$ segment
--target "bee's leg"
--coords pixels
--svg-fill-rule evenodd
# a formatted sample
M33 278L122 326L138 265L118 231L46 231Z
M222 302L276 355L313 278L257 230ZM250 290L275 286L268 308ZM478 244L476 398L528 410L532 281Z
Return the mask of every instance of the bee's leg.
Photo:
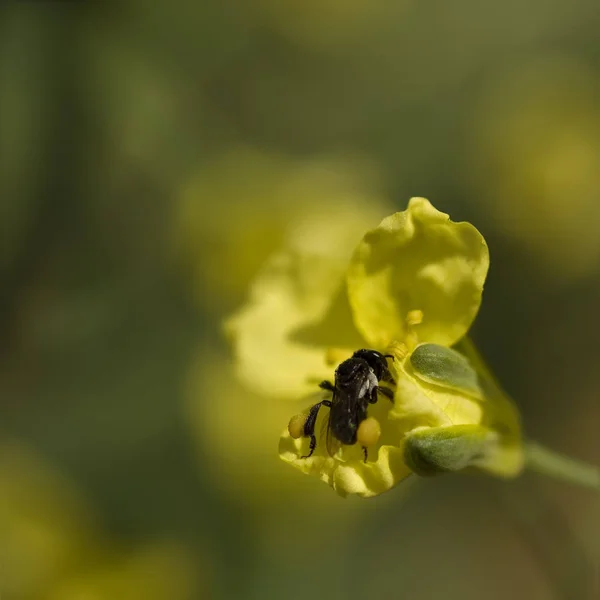
M314 431L319 410L322 406L331 407L331 401L327 400L323 400L312 407L306 420L304 426L304 437L310 437L309 454L301 457L302 458L307 458L312 455L316 447L316 436L314 435Z
M390 383L394 384L395 382L391 373L389 369L386 364L382 379L383 380ZM392 354L387 354L383 357L385 358L389 358L393 360L395 363L395 358Z
M363 446L362 448L364 456L364 461L366 464L368 456L368 452L367 447Z
M375 389L387 397L390 401L394 402L394 391L386 387L380 386L379 386Z
M382 388L379 388L377 385L370 390L369 395L369 403L371 404L375 404L378 400L377 391Z
M320 388L325 390L328 391L333 392L335 391L335 387L330 381L324 380L326 381L322 381L319 385Z

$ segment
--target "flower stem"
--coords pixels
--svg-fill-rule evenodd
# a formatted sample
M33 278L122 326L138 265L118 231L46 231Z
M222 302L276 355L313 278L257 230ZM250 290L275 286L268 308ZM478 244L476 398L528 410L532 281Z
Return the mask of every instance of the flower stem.
M600 491L600 467L593 466L576 460L553 451L533 441L528 441L525 445L525 464L526 468L559 480Z

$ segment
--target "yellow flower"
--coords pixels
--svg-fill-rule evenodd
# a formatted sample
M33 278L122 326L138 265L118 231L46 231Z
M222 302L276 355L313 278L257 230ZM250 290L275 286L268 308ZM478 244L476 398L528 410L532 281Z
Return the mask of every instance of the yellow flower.
M200 585L196 582L198 566L193 557L184 547L169 541L161 541L148 543L132 550L114 553L91 563L66 577L39 597L43 600L113 600L119 598L131 600L188 600L199 597Z
M20 443L5 438L0 446L0 479L2 483L0 495L0 562L3 566L2 573L2 590L7 597L22 598L39 597L41 591L49 588L58 577L75 568L84 560L88 559L93 544L89 541L97 536L93 523L93 518L84 500L68 479L59 471L53 468Z
M597 197L600 184L600 108L598 104L598 80L596 68L574 57L553 54L529 58L514 68L491 79L473 110L472 139L471 159L467 165L467 177L473 186L474 194L486 207L485 214L499 231L534 261L537 270L545 269L551 273L554 281L560 278L567 280L594 276L600 263L600 204Z
M20 443L6 439L0 444L0 532L0 563L2 567L2 598L49 600L99 600L120 598L147 600L159 599L182 600L199 597L195 588L201 585L204 569L198 565L197 557L182 545L169 541L152 541L125 551L97 527L97 521L91 508L70 479Z
M174 244L189 270L194 297L202 308L208 307L222 315L239 305L244 296L249 283L265 260L287 240L291 245L302 244L305 238L320 229L320 244L325 245L338 238L332 232L339 215L345 212L347 217L340 219L351 236L366 214L384 203L378 190L380 177L368 161L356 157L326 156L311 160L299 160L246 147L233 147L198 170L183 185L174 216ZM354 219L354 227L347 221Z
M378 227L366 233L354 252L342 243L326 251L307 241L303 248L282 251L268 262L252 287L250 302L226 325L234 343L239 370L245 381L264 393L292 399L316 390L320 380L334 381L333 368L363 347L393 355L388 364L395 384L392 403L382 394L377 402L368 406L369 418L359 422L355 437L360 443L342 445L330 454L321 432L329 421L329 407L320 408L315 429L316 447L311 456L305 424L309 409L292 420L280 440L280 458L306 473L316 475L342 495L374 496L388 490L412 473L426 475L474 467L502 476L515 476L522 468L518 412L504 398L484 371L451 347L460 342L472 357L472 348L462 341L479 309L489 259L486 241L470 223L454 223L423 198L412 198L406 211L385 218ZM309 400L312 405L331 394L323 391ZM361 445L369 445L366 459Z

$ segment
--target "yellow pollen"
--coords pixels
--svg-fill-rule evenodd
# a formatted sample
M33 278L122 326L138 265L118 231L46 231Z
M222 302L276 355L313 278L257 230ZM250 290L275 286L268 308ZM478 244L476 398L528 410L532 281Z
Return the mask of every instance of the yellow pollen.
M418 325L422 323L424 316L422 310L416 309L417 310L412 310L407 313L406 319L406 323L409 328Z
M409 350L405 343L396 341L392 341L386 349L384 353L393 355L395 360L401 362L405 359L408 354Z
M296 415L291 418L288 425L288 429L289 433L292 438L296 439L300 438L304 436L304 426L307 419L307 414L301 413Z
M367 447L377 444L381 434L381 427L379 421L373 417L369 417L360 423L357 432L357 442L361 445Z

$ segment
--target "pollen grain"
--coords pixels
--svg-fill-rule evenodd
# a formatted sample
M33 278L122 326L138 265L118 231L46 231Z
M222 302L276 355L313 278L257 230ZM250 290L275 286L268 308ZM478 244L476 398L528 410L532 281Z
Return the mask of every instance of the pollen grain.
M304 429L305 423L307 419L307 414L301 413L292 417L289 422L288 426L288 430L291 437L295 439L298 439L304 436Z
M364 447L368 447L377 444L381 434L381 427L379 421L373 417L368 417L360 423L357 432L357 442Z

